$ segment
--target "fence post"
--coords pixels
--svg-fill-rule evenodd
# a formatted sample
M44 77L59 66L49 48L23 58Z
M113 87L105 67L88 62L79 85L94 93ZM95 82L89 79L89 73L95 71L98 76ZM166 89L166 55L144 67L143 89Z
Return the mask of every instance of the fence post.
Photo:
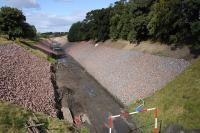
M154 133L158 133L158 110L157 108L154 112L155 122Z

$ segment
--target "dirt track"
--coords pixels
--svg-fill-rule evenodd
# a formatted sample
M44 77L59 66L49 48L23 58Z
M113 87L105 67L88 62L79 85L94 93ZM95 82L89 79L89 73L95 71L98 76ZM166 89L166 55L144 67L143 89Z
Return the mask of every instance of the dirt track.
M114 114L112 115L118 114L123 110L121 106L114 100L110 94L105 91L103 87L92 78L74 59L69 56L65 58L58 61L61 63L65 65L58 65L58 67L56 75L58 87L64 89L60 89L60 94L64 95L69 94L69 89L70 91L71 99L73 99L74 100L70 102L66 100L63 104L64 105L68 105L71 109L72 113L75 113L72 115L81 114L86 114L89 118L89 126L87 123L87 127L89 127L91 131L91 133L107 133L108 131L108 116L112 114ZM116 133L130 133L130 126L128 126L127 121L124 120L120 118L115 120L114 121L114 125ZM134 124L131 128L135 128ZM134 131L134 133L140 132L138 131Z

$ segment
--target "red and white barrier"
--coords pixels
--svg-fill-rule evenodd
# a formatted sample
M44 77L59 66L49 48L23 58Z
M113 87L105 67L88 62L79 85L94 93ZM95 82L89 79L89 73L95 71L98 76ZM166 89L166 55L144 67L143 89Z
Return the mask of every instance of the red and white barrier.
M133 115L139 113L145 112L154 111L155 124L154 129L154 133L158 133L158 117L157 119L158 115L158 109L154 108L150 108L148 109L142 109L142 110L129 113L130 112L123 112L118 115L110 116L109 119L109 133L113 132L112 131L113 125L113 120L114 118L123 117L127 117L129 115Z

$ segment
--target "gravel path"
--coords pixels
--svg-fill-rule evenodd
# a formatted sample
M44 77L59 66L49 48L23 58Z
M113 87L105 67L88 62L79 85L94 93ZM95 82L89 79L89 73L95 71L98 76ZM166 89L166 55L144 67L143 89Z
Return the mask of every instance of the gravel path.
M54 100L55 96L54 95L54 89L52 84L51 81L50 64L46 61L35 56L27 52L27 51L20 47L16 45L12 44L8 45L0 45L0 100L2 100L10 102L18 105L22 105L22 106L31 110L35 112L43 112L50 115L54 117L56 117L55 101Z
M130 104L131 102L140 98L148 97L153 94L164 86L173 79L185 69L190 63L184 60L180 59L175 59L166 57L162 57L143 53L142 52L121 50L111 48L103 46L93 47L95 46L88 42L80 42L82 43L76 44L68 49L67 52L83 66L87 71L105 87L108 91L122 101L126 105Z

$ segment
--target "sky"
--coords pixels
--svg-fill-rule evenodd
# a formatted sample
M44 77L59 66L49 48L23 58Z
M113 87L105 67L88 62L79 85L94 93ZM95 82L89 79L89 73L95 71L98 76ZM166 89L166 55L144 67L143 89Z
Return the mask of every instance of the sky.
M85 17L86 13L92 10L97 9L105 8L116 1L118 0L0 0L0 7L5 6L15 7L23 11L23 12L26 17L26 21L31 24L36 26L38 32L64 32L68 31L71 25L75 22L83 20Z

